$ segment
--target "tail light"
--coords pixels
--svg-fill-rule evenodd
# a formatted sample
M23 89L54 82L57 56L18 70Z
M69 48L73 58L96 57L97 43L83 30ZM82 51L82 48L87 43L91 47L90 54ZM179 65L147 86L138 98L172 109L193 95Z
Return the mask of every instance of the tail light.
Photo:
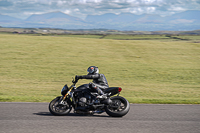
M121 92L122 88L119 87L118 90L118 92Z

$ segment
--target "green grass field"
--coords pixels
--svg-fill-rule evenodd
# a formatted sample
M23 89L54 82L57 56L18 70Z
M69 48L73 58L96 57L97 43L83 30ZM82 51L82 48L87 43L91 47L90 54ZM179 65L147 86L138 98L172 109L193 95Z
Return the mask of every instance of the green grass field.
M200 104L200 43L193 43L200 40L199 36L193 37L189 36L191 40L185 41L169 38L168 39L164 36L158 36L153 39L148 36L144 36L137 40L121 40L125 36L107 36L103 39L99 39L99 36L43 36L0 34L0 101L44 102L49 102L55 97L59 95L62 87L66 84L71 85L71 81L73 76L87 74L86 69L91 65L95 65L99 67L100 73L104 73L106 76L110 86L119 86L123 88L121 95L128 99L132 103L160 103L183 104ZM90 80L81 80L76 86L92 81ZM120 40L113 40L119 38ZM147 40L143 39L151 38ZM130 36L125 37L130 38Z

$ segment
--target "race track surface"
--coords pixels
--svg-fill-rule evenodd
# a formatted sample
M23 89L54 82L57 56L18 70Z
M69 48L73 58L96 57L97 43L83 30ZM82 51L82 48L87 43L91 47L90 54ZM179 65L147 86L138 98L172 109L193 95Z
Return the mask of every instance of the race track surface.
M200 133L200 105L178 105L156 104L132 104L129 113L125 116L121 118L117 118L109 117L106 113L100 114L96 114L92 116L85 116L77 115L72 112L67 116L54 116L49 113L48 108L48 103L8 103L0 102L0 133Z

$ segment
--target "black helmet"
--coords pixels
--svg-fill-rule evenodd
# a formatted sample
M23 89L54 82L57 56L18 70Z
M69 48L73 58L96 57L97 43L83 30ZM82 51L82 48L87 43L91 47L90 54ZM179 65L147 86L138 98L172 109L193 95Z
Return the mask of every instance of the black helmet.
M87 70L88 73L91 74L99 73L99 71L98 67L94 66L90 66Z

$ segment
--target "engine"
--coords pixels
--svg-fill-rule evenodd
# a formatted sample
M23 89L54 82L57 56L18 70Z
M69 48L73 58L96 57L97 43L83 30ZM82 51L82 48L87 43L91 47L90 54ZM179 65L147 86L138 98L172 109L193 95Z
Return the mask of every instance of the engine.
M84 107L89 105L98 104L101 102L95 98L95 96L90 93L83 93L80 95L79 96L77 104L78 102L78 106L80 106Z
M92 98L90 94L86 92L82 92L78 94L77 101L78 106L82 106L83 107L91 104L92 100Z
M87 102L87 99L85 97L81 97L80 99L79 97L78 105L83 106L85 106Z

